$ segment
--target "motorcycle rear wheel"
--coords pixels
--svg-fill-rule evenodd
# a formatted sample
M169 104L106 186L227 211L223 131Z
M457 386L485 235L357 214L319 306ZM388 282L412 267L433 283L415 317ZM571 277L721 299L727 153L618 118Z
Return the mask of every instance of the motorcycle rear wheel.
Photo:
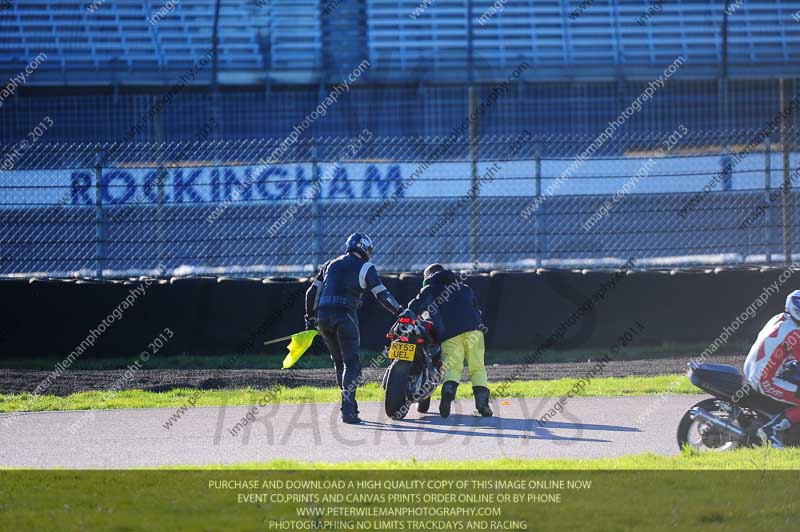
M386 387L385 394L385 413L391 418L399 420L404 418L408 412L411 402L408 398L409 377L413 362L395 360L387 371Z
M709 398L692 406L684 415L679 424L677 432L677 441L679 449L683 449L686 445L695 450L705 452L726 452L738 447L743 443L731 438L725 433L713 428L706 427L703 421L692 419L689 412L692 408L699 408L724 419L729 422L734 422L727 418L726 414L718 405L719 399Z

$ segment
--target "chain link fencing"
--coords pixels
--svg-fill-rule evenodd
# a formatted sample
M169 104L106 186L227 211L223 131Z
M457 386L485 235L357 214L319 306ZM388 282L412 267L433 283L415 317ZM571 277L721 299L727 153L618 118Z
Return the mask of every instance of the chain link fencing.
M238 88L220 97L218 113L211 92L185 88L148 120L140 121L171 90L169 86L126 92L81 90L80 94L58 94L50 88L34 88L2 103L3 119L0 123L0 143L16 143L47 113L56 123L46 136L49 141L69 142L126 141L146 142L267 138L282 139L324 96L330 88L317 86L259 90ZM493 102L492 111L477 119L480 136L514 134L535 124L536 132L543 135L594 134L643 91L650 81L622 80L604 82L516 83ZM461 85L375 86L361 79L309 129L312 137L354 136L365 127L381 137L406 137L448 135L453 124L460 122L469 110L468 87ZM623 127L626 133L647 134L653 131L670 131L681 123L694 132L760 128L764 119L780 107L780 80L727 80L727 98L720 98L719 79L686 80L676 76L661 88L657 97ZM488 100L496 85L476 85L478 101ZM790 98L800 94L800 83L789 84ZM791 116L793 126L800 127L800 113ZM169 79L173 83L179 79L177 75Z
M782 264L800 257L797 185L800 168L798 129L775 128L759 131L695 132L683 126L661 134L616 134L596 136L542 136L527 132L514 136L482 137L472 143L465 133L433 138L379 137L367 129L350 138L333 138L217 141L207 140L148 143L77 144L25 140L2 149L0 192L0 276L119 277L146 275L213 275L258 277L308 274L326 260L342 252L346 235L357 230L369 233L376 243L375 260L382 272L418 271L433 261L468 269L611 268L635 262L635 268L658 268Z

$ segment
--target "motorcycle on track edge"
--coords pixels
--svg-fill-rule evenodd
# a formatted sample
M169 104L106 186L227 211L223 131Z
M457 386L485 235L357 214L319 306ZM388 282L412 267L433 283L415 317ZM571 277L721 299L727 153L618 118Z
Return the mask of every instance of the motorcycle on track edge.
M763 445L756 432L773 417L786 409L788 405L764 395L747 383L742 373L736 367L718 364L700 364L693 362L689 364L688 377L694 385L714 396L703 400L691 407L684 415L679 424L677 432L677 442L680 449L686 446L696 450L721 452L741 447L751 447ZM783 441L786 446L800 446L800 423L783 433Z
M435 344L432 335L433 323L427 319L400 317L392 326L386 336L391 342L388 351L388 358L392 360L383 377L382 386L385 391L385 413L391 418L399 420L405 417L413 403L418 403L417 410L421 413L426 413L430 406L431 396L442 379L441 364L441 348Z

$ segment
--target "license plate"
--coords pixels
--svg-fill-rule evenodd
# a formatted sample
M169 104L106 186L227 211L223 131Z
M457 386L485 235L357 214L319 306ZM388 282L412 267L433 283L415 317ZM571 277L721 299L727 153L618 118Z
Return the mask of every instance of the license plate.
M400 342L391 342L388 355L390 359L406 361L413 361L415 356L416 346L415 344Z

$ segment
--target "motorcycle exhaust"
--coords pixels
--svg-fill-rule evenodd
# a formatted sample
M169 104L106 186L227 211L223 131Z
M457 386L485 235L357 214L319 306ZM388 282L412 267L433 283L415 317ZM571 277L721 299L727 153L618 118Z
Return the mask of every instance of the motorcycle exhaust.
M719 429L735 436L739 439L743 439L746 437L746 433L736 426L720 419L712 415L700 408L695 407L695 408L690 409L689 413L690 417L694 420L698 418L703 421L708 423Z

